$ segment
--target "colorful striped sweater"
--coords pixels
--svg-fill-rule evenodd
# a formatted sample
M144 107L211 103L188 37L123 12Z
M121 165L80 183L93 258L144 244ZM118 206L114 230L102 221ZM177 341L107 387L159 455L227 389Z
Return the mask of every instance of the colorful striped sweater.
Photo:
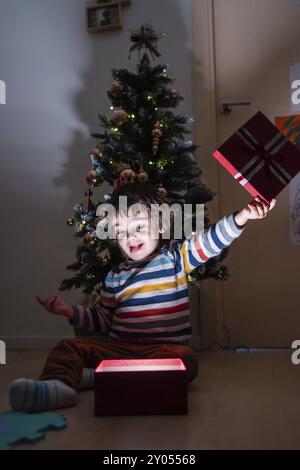
M92 308L85 308L80 305L73 306L74 318L72 324L88 332L97 331L112 338L141 338L166 342L183 342L189 339L192 333L190 318L187 279L187 275L210 258L219 254L227 247L243 232L244 228L237 225L233 214L224 217L208 229L195 234L191 237L181 242L174 240L149 257L139 261L130 260L112 269L108 274L102 286L100 298Z

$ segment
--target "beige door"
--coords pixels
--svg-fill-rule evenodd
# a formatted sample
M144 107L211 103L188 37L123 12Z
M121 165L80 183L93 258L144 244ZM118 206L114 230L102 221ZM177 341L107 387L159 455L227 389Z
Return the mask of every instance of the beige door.
M237 128L260 109L272 120L279 115L292 114L290 107L289 64L300 62L300 7L295 0L193 0L193 33L195 116L196 121L195 141L202 146L198 154L204 180L217 194L214 202L208 205L213 222L223 215L242 208L252 197L210 156L215 147L220 144ZM289 228L288 188L279 195L277 205L268 218L257 221L250 221L242 237L234 243L226 260L232 271L230 280L221 284L210 281L204 283L200 293L201 307L201 321L204 344L215 338L226 344L229 332L231 345L264 346L269 347L290 346L293 340L300 338L300 247L289 245ZM217 110L223 101L251 101L251 106L235 107L229 115L222 114Z

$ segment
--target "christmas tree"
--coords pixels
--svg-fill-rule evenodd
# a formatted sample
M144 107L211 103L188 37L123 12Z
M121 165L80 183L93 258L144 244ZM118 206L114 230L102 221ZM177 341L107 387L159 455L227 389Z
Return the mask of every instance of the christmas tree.
M67 224L75 227L74 236L80 240L76 252L77 261L65 268L74 272L74 276L61 282L60 290L82 288L84 293L98 297L102 283L112 266L124 261L124 256L114 240L109 239L101 240L96 237L96 228L99 220L96 216L98 205L109 202L110 194L105 194L102 201L92 202L93 191L105 181L112 185L112 190L127 182L151 182L168 203L192 204L195 209L197 204L207 204L215 195L201 181L201 171L193 155L198 147L186 135L192 132L187 126L193 122L193 118L172 112L184 100L174 85L175 80L168 72L168 65L150 65L160 55L157 45L159 39L165 35L155 31L151 24L144 24L138 31L132 32L129 60L133 51L138 51L137 73L133 73L126 69L112 69L112 75L114 80L108 93L111 103L111 118L99 113L100 126L103 132L91 134L96 140L95 148L91 152L90 158L92 167L86 175L87 188L84 193L83 202L74 205L74 217L67 220ZM228 276L228 268L221 263L228 252L226 248L219 256L212 258L192 272L188 277L188 281L195 286L199 286L200 281L207 278L225 280ZM205 211L204 224L205 228L210 226L206 206Z

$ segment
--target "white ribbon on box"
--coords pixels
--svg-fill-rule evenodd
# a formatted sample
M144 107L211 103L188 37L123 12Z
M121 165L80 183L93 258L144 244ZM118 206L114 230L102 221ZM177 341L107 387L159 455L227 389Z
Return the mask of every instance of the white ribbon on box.
M271 172L285 187L293 178L279 162L283 157L278 155L278 153L283 146L290 140L280 132L276 133L270 141L266 144L262 145L249 130L242 126L235 134L246 144L251 154L254 155L234 177L242 186L248 183L253 177L256 174L264 167L265 167L269 175ZM277 144L270 152L270 148L274 146L277 142ZM258 162L258 163L253 169L252 167Z

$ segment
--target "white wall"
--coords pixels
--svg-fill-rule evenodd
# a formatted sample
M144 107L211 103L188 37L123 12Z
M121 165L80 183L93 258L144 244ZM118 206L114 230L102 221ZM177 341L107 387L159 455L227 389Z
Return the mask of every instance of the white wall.
M105 94L111 83L111 68L135 67L135 55L128 61L129 29L135 29L149 19L157 30L168 32L168 36L160 41L161 62L170 64L170 73L176 78L178 87L185 99L178 111L192 115L191 0L133 0L132 5L123 9L123 30L96 34L87 33L85 23L85 0L0 0L0 79L7 83L7 105L0 105L1 219L2 250L1 257L2 267L0 317L0 338L8 340L9 345L46 346L60 337L72 334L72 330L64 319L51 316L36 303L34 296L62 295L65 300L71 303L80 302L81 296L79 290L59 294L58 287L62 279L69 275L64 266L74 261L75 242L72 237L73 229L66 226L65 220L73 215L72 206L80 201L85 183L85 174L89 167L89 150L95 144L89 133L98 129L97 112L109 113L109 101Z

